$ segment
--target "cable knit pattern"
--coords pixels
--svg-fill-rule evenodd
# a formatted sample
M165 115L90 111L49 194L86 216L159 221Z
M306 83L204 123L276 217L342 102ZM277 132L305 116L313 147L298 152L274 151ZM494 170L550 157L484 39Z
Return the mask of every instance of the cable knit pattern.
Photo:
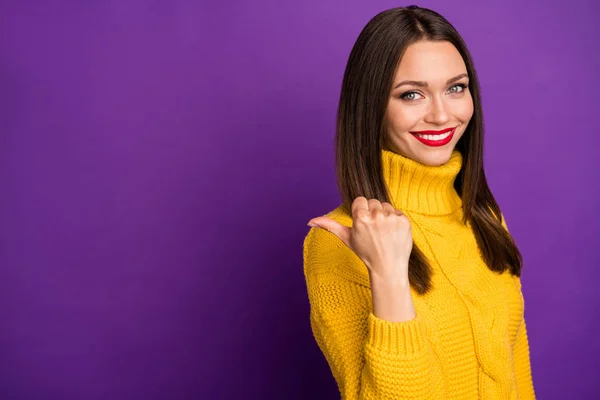
M520 279L507 272L499 274L489 270L482 258L470 225L461 223L463 214L462 201L452 185L462 165L462 155L456 149L447 163L441 166L426 166L396 153L382 149L383 173L394 207L403 211L411 221L413 241L423 252L433 268L432 280L433 290L422 296L410 288L417 317L410 321L392 322L377 318L373 312L368 270L363 262L334 235L321 228L311 228L304 241L304 270L310 307L310 322L317 343L328 362L343 399L399 400L404 399L479 399L526 400L535 399L531 372L528 341ZM346 226L352 226L352 218L339 207L325 215Z

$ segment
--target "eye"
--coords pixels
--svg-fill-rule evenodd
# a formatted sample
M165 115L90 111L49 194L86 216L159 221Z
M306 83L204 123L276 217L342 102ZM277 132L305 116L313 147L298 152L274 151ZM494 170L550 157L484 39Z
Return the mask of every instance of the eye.
M462 83L461 84L457 84L452 86L449 90L450 93L460 93L464 91L467 87L467 85Z
M421 95L417 92L411 91L403 93L400 97L401 99L410 101L417 100L417 97L415 96Z

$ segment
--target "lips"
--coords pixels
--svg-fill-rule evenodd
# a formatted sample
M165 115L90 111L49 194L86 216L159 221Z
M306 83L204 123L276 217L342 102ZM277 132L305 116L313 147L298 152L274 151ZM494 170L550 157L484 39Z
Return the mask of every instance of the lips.
M456 128L448 128L443 130L437 131L418 131L410 132L417 140L426 145L432 147L436 147L443 146L451 142ZM418 136L421 135L443 135L447 133L447 137L440 139L435 139L433 140Z
M446 128L446 129L436 131L436 130L415 131L411 131L409 132L413 134L432 135L440 135L446 133L455 129L455 127Z

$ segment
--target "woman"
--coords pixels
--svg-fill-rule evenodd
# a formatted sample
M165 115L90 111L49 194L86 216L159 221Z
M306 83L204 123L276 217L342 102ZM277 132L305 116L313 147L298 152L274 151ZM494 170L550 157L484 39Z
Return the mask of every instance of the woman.
M465 43L450 23L434 11L414 6L387 10L375 16L361 32L351 52L343 80L337 119L336 151L338 183L344 204L309 223L311 228L304 242L304 270L311 310L310 320L314 336L330 367L343 399L535 399L520 279L522 259L486 181L483 166L483 120L477 75Z

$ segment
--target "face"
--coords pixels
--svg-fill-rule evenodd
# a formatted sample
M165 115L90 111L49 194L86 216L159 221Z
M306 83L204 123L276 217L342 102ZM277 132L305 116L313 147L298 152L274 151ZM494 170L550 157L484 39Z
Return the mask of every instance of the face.
M386 129L385 148L426 165L435 166L444 164L449 160L457 142L463 134L473 114L473 102L468 87L469 79L466 66L459 52L449 41L419 41L407 47L395 74L384 121Z

